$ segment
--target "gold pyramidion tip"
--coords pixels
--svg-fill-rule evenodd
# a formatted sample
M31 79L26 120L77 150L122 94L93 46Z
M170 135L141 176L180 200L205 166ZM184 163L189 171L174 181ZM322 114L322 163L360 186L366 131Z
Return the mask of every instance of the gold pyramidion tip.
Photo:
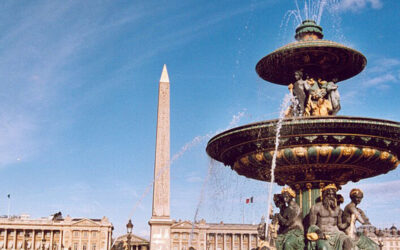
M164 64L160 80L160 82L168 82L169 84L169 78L167 70L166 64Z

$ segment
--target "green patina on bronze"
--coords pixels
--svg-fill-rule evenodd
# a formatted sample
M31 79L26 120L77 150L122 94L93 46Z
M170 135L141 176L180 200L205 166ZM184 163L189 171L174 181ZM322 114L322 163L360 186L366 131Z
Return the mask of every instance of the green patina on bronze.
M386 173L396 168L400 151L400 123L396 122L377 119L337 116L330 117L313 117L284 119L281 131L281 138L276 165L275 175L276 181L279 185L293 185L300 182L324 182L329 183L333 182L339 185L343 185L349 181L356 181ZM232 167L238 174L260 180L269 181L272 158L275 145L275 128L278 120L272 120L247 125L226 131L212 138L207 145L207 152L211 157Z
M316 39L299 40L295 42L286 45L276 50L259 61L256 66L256 70L259 76L263 79L270 82L283 85L287 85L295 82L294 72L301 70L307 75L316 79L319 77L328 81L337 78L339 82L348 79L360 73L365 68L367 61L363 54L353 49L333 41L323 40L322 28L310 20L305 20L302 25L297 28L295 38L299 39L306 34L316 34Z
M304 20L300 26L296 28L296 30L295 39L299 41L300 40L301 40L303 35L308 34L314 34L319 38L317 39L322 39L323 37L323 31L322 27L316 24L315 21L311 20Z

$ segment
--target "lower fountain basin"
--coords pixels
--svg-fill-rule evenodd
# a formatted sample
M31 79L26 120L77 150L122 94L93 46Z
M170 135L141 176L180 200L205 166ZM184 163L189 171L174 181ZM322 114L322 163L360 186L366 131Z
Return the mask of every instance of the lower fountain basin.
M396 168L399 163L398 157L400 153L400 123L391 121L367 118L339 116L329 116L327 117L307 117L284 119L282 124L280 140L277 155L275 173L275 181L280 185L290 185L314 182L332 182L343 185L350 181L356 182L362 179L384 174ZM275 146L276 128L278 120L271 120L246 125L229 130L215 136L208 143L206 150L209 155L214 159L228 165L240 175L263 181L271 181L271 164Z

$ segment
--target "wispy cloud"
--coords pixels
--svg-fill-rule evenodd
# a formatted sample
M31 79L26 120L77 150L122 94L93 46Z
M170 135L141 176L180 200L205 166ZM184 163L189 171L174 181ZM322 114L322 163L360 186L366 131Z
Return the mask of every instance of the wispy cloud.
M372 66L369 70L370 73L378 73L387 72L388 70L399 69L400 65L400 60L396 58L380 58L374 62L374 66Z
M133 59L131 63L122 67L121 71L125 71L130 68L140 65L163 52L168 50L175 49L188 43L193 40L202 36L209 35L210 27L218 25L240 15L251 12L256 8L261 8L268 5L268 2L262 2L254 4L248 5L243 5L212 11L211 13L210 9L215 9L217 6L207 6L207 9L203 8L199 8L203 11L197 13L200 18L193 18L194 12L197 10L193 10L189 15L179 15L172 20L161 21L164 23L156 23L155 27L167 22L171 29L167 32L157 34L157 40L162 42L157 44L152 49L138 55Z
M77 96L66 96L65 92L81 88L84 83L80 80L81 76L85 71L79 63L90 50L88 46L98 43L111 36L109 30L116 30L124 25L131 24L150 12L151 8L145 9L138 5L132 5L115 15L111 12L107 12L107 6L93 4L69 1L62 4L51 1L41 1L22 4L16 3L10 3L0 11L0 16L4 18L0 40L0 73L1 77L0 86L3 90L0 94L0 135L2 139L0 146L0 165L8 165L28 158L41 152L47 143L52 143L51 132L61 129L63 125L74 118L73 112L78 111L82 102L80 98L84 98L89 95L83 91ZM52 116L59 116L57 122L52 121ZM102 89L102 83L98 83L98 88ZM86 92L91 92L93 88L89 88Z
M379 9L383 7L383 4L381 0L342 0L337 6L337 10L342 11L347 11L349 10L355 12L359 11L367 7L370 7L374 9Z
M35 146L38 146L32 144L32 141L35 140L33 133L37 128L37 126L33 120L28 115L22 114L19 115L12 112L1 112L0 117L0 138L2 138L0 142L0 165L4 165L11 164L16 162L23 161L30 156L35 153Z
M364 88L371 89L369 88L385 89L390 88L390 85L396 82L400 81L399 73L400 71L400 60L396 58L390 58L383 57L371 60L372 66L365 71L364 76L365 80L361 83Z
M374 196L374 199L372 203L376 204L381 202L388 203L392 203L393 201L393 197L397 197L398 191L400 187L400 180L393 180L395 181L377 182L370 182L361 184L355 183L350 183L345 186L344 187L343 192L344 194L348 194L351 189L355 187L362 189L365 194ZM367 195L366 198L368 197Z
M370 79L367 80L362 84L367 87L378 86L378 85L382 86L382 84L387 83L394 82L398 79L395 76L389 73L390 74L385 74L370 78Z
M204 179L199 176L192 174L193 175L189 175L186 179L187 182L192 183L200 183L204 181Z

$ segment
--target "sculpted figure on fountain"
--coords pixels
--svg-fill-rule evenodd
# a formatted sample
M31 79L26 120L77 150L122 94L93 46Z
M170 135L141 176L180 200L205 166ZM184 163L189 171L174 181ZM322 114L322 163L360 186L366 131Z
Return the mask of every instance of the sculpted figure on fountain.
M331 114L333 109L332 110L332 105L328 97L328 93L326 87L323 85L326 85L326 81L321 80L317 82L312 78L307 80L306 88L308 95L308 99L304 115L307 116L326 116Z
M318 78L318 82L313 78L307 77L305 81L303 78L303 72L300 70L295 72L295 83L288 86L289 90L294 95L294 101L290 108L286 111L286 117L299 116L321 116L336 115L340 109L340 96L338 91L338 87L336 84L337 80L336 78L329 82Z
M306 82L303 78L303 72L300 70L294 73L295 78L296 80L294 84L289 84L289 89L292 93L295 98L297 103L292 107L292 111L295 115L296 116L300 116L304 114L306 102L306 97L307 99L305 87L306 87Z
M339 79L335 78L330 81L325 84L324 83L324 88L326 88L328 95L329 100L332 106L332 110L331 113L332 115L336 115L341 108L340 103L340 95L338 90L338 86L335 84L339 81L337 80Z
M348 224L342 220L343 212L338 205L337 200L337 187L333 184L325 186L322 190L322 201L317 203L311 207L310 214L310 226L307 233L308 245L309 250L314 249L321 250L319 249L328 250L350 250L353 246L352 239L342 231L348 227Z
M295 192L289 187L282 189L281 196L285 204L280 206L280 212L273 216L273 220L278 221L279 225L278 234L276 241L276 250L293 250L304 249L304 230L302 222L302 213L300 208L294 199L296 196Z
M363 198L363 192L359 189L355 188L350 191L351 202L346 206L344 210L343 217L349 225L345 230L346 234L351 237L353 241L355 246L357 246L357 249L364 250L376 250L380 247L372 240L366 236L362 233L356 232L356 221L358 221L364 225L370 225L369 219L361 209L357 207L361 202Z

